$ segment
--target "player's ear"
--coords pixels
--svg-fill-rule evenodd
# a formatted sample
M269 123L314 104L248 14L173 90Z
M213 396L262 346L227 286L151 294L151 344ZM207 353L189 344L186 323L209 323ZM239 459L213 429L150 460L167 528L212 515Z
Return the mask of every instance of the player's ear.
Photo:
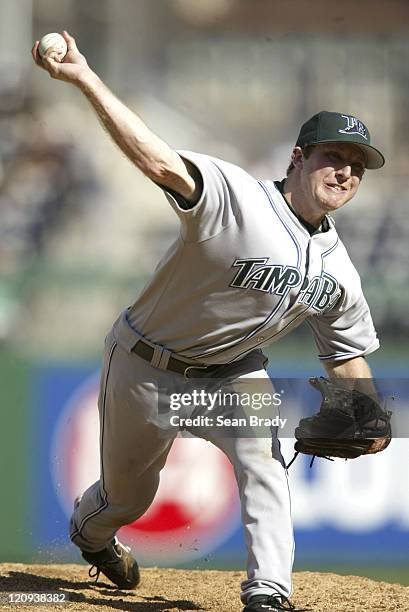
M301 147L297 146L293 149L291 156L291 159L292 163L295 168L301 169L303 164L303 152Z

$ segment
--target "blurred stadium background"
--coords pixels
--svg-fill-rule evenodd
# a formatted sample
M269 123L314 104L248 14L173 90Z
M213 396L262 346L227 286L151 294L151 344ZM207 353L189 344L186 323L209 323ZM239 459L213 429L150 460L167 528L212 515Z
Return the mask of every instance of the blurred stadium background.
M1 0L0 7L0 394L2 412L0 470L3 491L0 513L0 561L68 560L78 558L65 541L64 508L56 490L62 483L54 479L53 453L60 415L98 369L103 338L117 312L130 303L177 232L177 220L158 189L148 183L118 151L103 132L87 103L73 87L52 80L33 66L30 54L31 42L46 33L66 29L75 35L80 49L105 82L159 134L174 147L197 150L233 161L260 178L282 178L301 123L320 109L337 110L358 115L369 126L373 140L385 153L387 164L380 172L367 172L358 198L335 216L338 230L359 270L383 348L370 360L378 376L407 376L408 364L409 230L407 145L409 134L409 5L407 0L346 0L341 3L331 0L86 0ZM409 584L409 518L403 509L409 487L406 440L402 441L389 465L395 486L385 491L379 480L361 506L370 510L379 491L391 496L389 506L403 510L395 514L385 510L371 531L360 522L328 528L329 515L299 525L298 567L320 567L383 576ZM320 371L309 331L301 329L270 350L270 368L282 376L307 375ZM244 559L239 537L231 526L228 542L216 538L209 550L171 559L174 564L241 567ZM299 478L301 488L314 479L306 473ZM324 484L315 490L324 505ZM158 553L156 564L167 564Z

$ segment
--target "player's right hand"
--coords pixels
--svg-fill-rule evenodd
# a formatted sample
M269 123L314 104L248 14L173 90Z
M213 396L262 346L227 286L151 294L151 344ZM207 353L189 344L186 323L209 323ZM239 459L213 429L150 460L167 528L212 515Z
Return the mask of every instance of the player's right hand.
M46 70L52 78L76 84L80 82L82 75L90 70L85 58L78 50L75 40L67 31L63 31L62 35L67 43L68 51L62 61L58 58L58 54L51 49L42 58L39 53L39 41L35 42L32 49L32 55L35 63L40 67Z

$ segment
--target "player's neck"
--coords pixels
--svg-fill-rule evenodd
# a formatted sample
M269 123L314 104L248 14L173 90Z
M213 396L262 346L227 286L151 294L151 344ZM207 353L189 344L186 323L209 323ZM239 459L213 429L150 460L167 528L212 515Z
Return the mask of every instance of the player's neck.
M318 229L326 215L324 214L313 211L306 200L304 195L300 187L298 178L292 172L286 178L283 184L283 196L296 213L309 224Z

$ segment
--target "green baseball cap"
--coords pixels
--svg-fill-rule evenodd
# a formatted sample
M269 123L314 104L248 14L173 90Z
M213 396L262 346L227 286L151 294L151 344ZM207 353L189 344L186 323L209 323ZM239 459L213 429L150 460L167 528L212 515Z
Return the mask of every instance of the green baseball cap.
M296 144L296 146L303 148L307 146L323 143L338 142L343 142L355 144L362 150L365 156L365 167L368 169L376 169L380 168L384 165L385 161L384 157L381 152L370 144L370 133L364 124L357 117L347 114L342 114L337 112L321 111L312 117L302 125Z

